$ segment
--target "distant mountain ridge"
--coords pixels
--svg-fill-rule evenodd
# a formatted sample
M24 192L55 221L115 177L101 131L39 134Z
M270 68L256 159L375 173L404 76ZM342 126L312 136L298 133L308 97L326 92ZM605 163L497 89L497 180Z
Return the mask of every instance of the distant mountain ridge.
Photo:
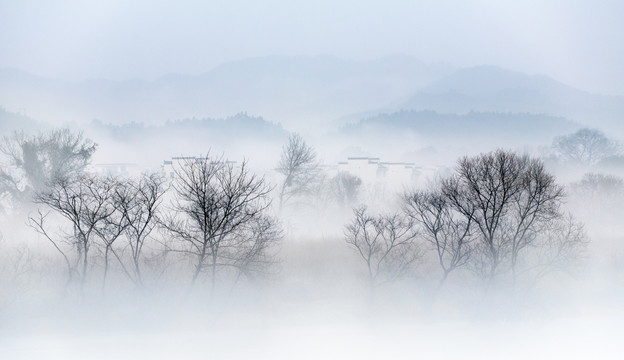
M430 110L447 113L488 112L500 112L546 114L554 116L562 116L589 126L600 127L611 131L624 132L620 119L624 118L624 97L596 95L570 87L544 75L529 75L492 66L478 66L469 68L460 69L449 75L435 81L420 90L408 100L401 104L399 108Z
M541 114L517 113L471 112L464 114L448 114L431 111L420 111L411 110L377 115L346 126L341 129L341 134L348 135L363 136L369 134L387 134L404 134L409 131L420 136L433 139L462 138L466 142L472 142L476 140L503 138L509 138L511 143L541 143L549 144L555 136L571 132L578 129L581 125L561 117L557 117Z
M1 107L0 108L0 135L7 135L15 131L34 132L41 128L45 126L37 121L23 114L11 112Z
M389 113L405 110L428 110L448 114L466 114L471 112L496 113L527 113L563 117L585 125L624 135L624 97L596 95L572 88L544 75L529 75L492 66L479 66L454 70L448 65L426 64L407 56L392 56L370 61L350 61L331 56L297 57L270 56L242 60L223 64L206 73L198 75L167 75L152 81L139 80L115 81L97 79L79 82L69 82L40 77L15 70L0 69L0 105L14 111L21 109L36 119L56 124L71 122L83 124L95 119L118 125L134 122L149 124L163 124L169 120L211 117L222 118L241 112L263 116L268 121L282 124L287 130L302 131L336 127L339 121L354 121L383 112Z
M308 121L312 122L329 121L356 110L379 107L402 98L453 70L443 65L427 65L410 57L396 56L361 62L343 60L332 56L302 57L272 56L242 60L221 65L209 72L199 75L168 75L153 81L136 80L124 81L92 80L74 83L43 78L13 70L0 70L0 104L12 109L25 108L37 118L56 123L67 121L82 123L95 119L118 124L136 121L152 124L163 123L167 120L209 116L223 117L240 112L262 114L265 118L291 126Z
M520 88L535 91L540 91L549 88L560 88L573 89L551 78L544 75L528 75L520 72L507 70L499 67L483 65L467 68L459 69L447 76L433 82L422 89L423 92L434 94L438 94L446 92L450 90L471 95L490 95L502 91Z

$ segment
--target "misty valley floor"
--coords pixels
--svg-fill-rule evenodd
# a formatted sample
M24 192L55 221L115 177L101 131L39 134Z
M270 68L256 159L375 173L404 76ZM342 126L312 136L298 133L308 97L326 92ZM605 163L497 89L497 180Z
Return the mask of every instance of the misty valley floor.
M210 330L196 331L154 331L139 333L110 332L74 334L54 333L31 335L7 335L0 340L0 355L4 359L31 359L35 358L58 359L203 359L208 358L223 359L412 359L418 356L437 359L471 358L488 359L530 359L585 358L614 359L624 351L620 338L623 313L598 316L584 316L566 319L553 319L542 321L490 322L427 322L415 323L397 322L374 325L347 322L283 321L268 326L243 322Z
M10 304L1 310L0 358L5 359L212 359L413 359L417 357L436 359L537 359L580 358L615 359L624 352L624 345L620 340L624 315L619 296L597 285L583 290L575 289L558 293L537 293L514 297L507 293L492 293L491 300L485 301L474 293L446 291L436 299L418 293L424 290L398 286L378 294L372 302L364 286L338 278L330 271L316 272L312 281L303 269L272 283L238 288L231 294L211 300L204 289L189 297L180 289L144 295L121 292L81 299L70 297Z

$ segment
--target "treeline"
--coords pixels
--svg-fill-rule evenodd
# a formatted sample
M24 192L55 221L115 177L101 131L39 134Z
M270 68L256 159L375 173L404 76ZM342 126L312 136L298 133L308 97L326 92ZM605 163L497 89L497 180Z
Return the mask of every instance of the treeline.
M7 110L0 106L0 133L9 133L12 131L23 130L34 131L38 128L41 128L43 125L24 114L11 112Z
M218 272L232 274L236 277L253 275L264 270L272 263L271 249L281 238L278 222L266 212L270 203L268 196L269 189L262 179L248 173L244 163L240 168L221 160L204 157L181 162L175 169L176 177L170 185L158 174L145 174L138 178L105 177L84 173L71 177L57 178L47 189L37 192L34 199L35 203L45 205L45 210L39 210L37 216L29 218L29 225L46 238L62 256L66 264L68 283L76 282L84 286L93 261L99 262L103 269L101 286L105 286L111 262L138 288L144 283L144 263L151 263L151 271L162 272L166 263L155 263L155 257L168 253L176 254L175 260L192 264L191 285L203 274L207 274L214 287ZM71 231L53 235L52 230L56 225L47 218L54 215L63 219ZM171 207L162 206L162 199L168 195L172 196ZM153 236L156 229L162 231L162 236Z
M87 173L85 169L98 145L80 135L64 128L32 136L17 134L4 138L1 149L7 159L0 172L4 208L23 210L29 226L46 239L62 261L67 284L82 289L88 284L100 284L103 290L115 279L140 288L168 273L192 288L201 281L213 289L220 281L234 284L242 279L251 279L274 272L280 241L286 236L279 221L297 212L308 203L317 201L316 212L328 211L328 203L317 200L330 192L334 202L342 209L353 209L351 220L345 225L343 239L361 261L372 289L418 274L442 285L454 274L460 272L489 286L496 284L533 284L553 272L569 269L584 259L589 241L581 223L566 212L563 205L566 193L540 159L503 150L460 159L451 175L438 179L429 188L404 191L395 209L366 207L358 195L363 180L341 171L330 178L321 166L315 151L298 135L292 135L284 146L276 169L280 181L273 186L264 178L250 172L245 161L239 164L209 155L177 159L171 162L171 174L147 173L133 179ZM617 153L617 145L598 132L581 131L555 140L556 149L570 160L592 162ZM590 157L577 158L579 144L590 137L593 152ZM423 273L423 263L432 258L440 269L434 273Z
M488 137L513 134L513 136L522 136L526 139L548 140L564 132L573 131L579 128L578 124L564 118L540 114L520 113L476 112L469 112L465 114L458 114L440 113L433 111L417 110L404 110L396 112L378 115L363 119L356 123L345 126L340 132L346 135L380 131L386 133L410 131L425 136L441 137L474 135Z
M96 144L65 128L33 136L18 133L4 139L2 150L9 160L0 173L5 210L28 213L28 224L47 240L62 258L66 269L67 284L83 288L90 279L99 278L104 289L112 268L138 287L144 286L147 265L152 275L161 274L172 264L191 264L191 285L204 274L215 284L218 273L237 279L266 271L273 260L274 248L282 236L278 222L269 212L271 188L264 179L250 173L245 163L241 165L208 156L186 159L173 164L174 180L167 180L159 173L148 173L135 178L125 178L87 173L85 168L96 149ZM30 204L31 200L37 208L36 213Z
M350 206L355 206L351 220L345 227L344 234L347 243L363 261L369 283L372 288L418 274L429 259L434 258L440 269L440 275L426 274L428 278L437 277L441 286L453 272L464 270L464 275L473 274L486 285L523 283L533 285L550 273L569 270L582 262L585 257L589 240L580 221L564 210L565 190L546 169L542 160L510 151L498 150L476 156L461 158L451 175L437 179L426 189L403 191L394 212L377 207L371 208L357 201L362 179L338 173L335 178L340 181L342 191L355 201L349 202ZM299 135L292 135L284 149L277 170L284 176L279 191L280 209L290 202L320 196L319 188L314 186L323 177L318 167L315 152ZM587 132L592 134L591 147L592 157L612 156L613 142L604 139L602 148L595 145L605 136L598 132L585 129L568 136L555 139L554 143L562 158L566 155L573 156L563 144L584 142L578 138L587 138Z
M354 217L346 232L347 241L357 252L367 265L371 287L409 275L416 269L425 253L433 253L440 268L439 282L440 287L454 271L464 269L484 280L487 285L505 283L513 285L520 279L526 284L533 284L550 272L564 270L579 263L583 259L589 241L583 229L583 225L561 209L564 196L563 188L555 183L554 177L547 172L540 160L501 150L460 160L454 174L436 182L430 190L407 191L403 194L401 210L395 213L370 215L365 207L354 210Z
M272 123L261 117L251 116L245 113L239 113L223 119L205 118L187 118L173 121L169 120L161 125L147 125L143 123L132 123L121 125L106 124L97 120L92 121L91 125L99 132L109 133L113 138L126 141L142 141L145 137L176 136L182 138L191 135L196 138L200 134L213 141L218 140L223 137L235 138L242 137L252 137L276 141L280 141L288 135L281 125Z

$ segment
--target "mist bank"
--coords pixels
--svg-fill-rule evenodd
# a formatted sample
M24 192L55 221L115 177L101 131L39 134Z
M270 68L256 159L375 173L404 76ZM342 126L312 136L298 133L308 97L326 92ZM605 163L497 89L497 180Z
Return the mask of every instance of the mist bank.
M478 142L485 148L492 148L504 146L534 146L538 144L547 144L556 136L574 131L581 127L580 124L562 117L556 117L542 114L499 112L471 112L460 114L425 111L406 110L392 113L381 113L344 126L339 133L346 137L370 136L389 137L410 133L421 138L429 147L437 144L450 144L454 143L461 147Z
M280 124L271 123L262 117L241 113L221 119L205 118L197 118L169 121L159 125L150 125L143 123L132 123L120 125L106 124L100 121L93 121L82 128L86 134L100 142L102 152L93 159L98 163L133 163L145 169L158 169L162 162L177 156L196 156L209 154L220 154L232 160L241 161L245 159L250 160L256 168L271 168L273 159L278 156L281 144L286 140L288 133Z
M565 118L525 113L481 113L453 114L428 111L402 111L394 113L383 113L348 124L337 130L307 136L326 165L334 165L351 157L380 157L385 161L397 162L402 161L413 162L420 166L433 164L451 166L459 156L478 153L499 147L506 147L534 153L548 149L555 137L571 133L579 129L581 125ZM121 125L106 124L100 121L94 121L82 127L86 134L101 144L102 151L93 159L99 163L131 162L146 167L154 168L173 156L193 156L206 153L223 154L233 160L249 159L254 167L268 170L272 168L280 150L290 132L279 124L275 124L262 117L242 113L222 119L187 119L168 121L161 125L150 125L143 123L133 123Z
M581 128L582 124L562 117L527 113L474 112L458 114L429 111L404 110L396 112L381 113L355 118L343 125L337 125L337 130L317 129L316 133L305 136L317 150L323 163L331 167L352 157L366 157L379 158L387 162L408 162L420 166L452 166L458 157L490 150L494 148L508 148L548 157L552 150L552 143L556 137L569 134ZM135 122L116 124L98 120L82 123L69 123L65 125L84 132L86 136L98 143L100 149L93 158L93 164L103 164L110 166L117 164L129 164L144 170L158 170L163 161L179 156L196 156L207 153L220 154L234 161L249 160L252 167L265 171L273 168L282 146L292 131L268 118L245 113L240 113L222 118L193 118L169 120L161 124L152 124L145 122ZM15 131L22 131L28 134L55 127L53 123L38 121L20 113L3 110L0 114L0 133L8 137Z
M556 117L564 117L584 125L622 133L617 121L624 113L624 99L620 96L596 95L569 87L546 76L529 75L492 66L482 66L458 69L438 64L426 64L408 56L394 56L372 61L349 61L330 56L304 57L269 56L226 63L200 75L172 74L153 80L114 81L99 79L73 82L44 78L12 69L0 69L0 89L1 105L14 112L22 112L40 120L56 124L72 122L83 124L94 119L117 125L140 121L153 126L171 120L208 116L222 118L241 112L262 115L292 131L301 131L319 134L337 128L354 119L405 110L429 110L442 113L501 112L543 114Z
M22 113L18 112L12 112L0 107L0 134L5 135L15 131L35 132L50 125L35 120L29 117Z
M0 347L7 354L28 353L32 344L64 358L84 357L105 338L115 343L101 354L123 357L150 354L148 350L136 355L128 346L138 342L161 353L178 353L179 344L189 344L187 356L191 359L203 350L193 344L206 338L214 354L227 358L294 356L301 346L321 349L305 353L313 357L339 353L347 343L359 348L344 357L365 357L371 354L456 356L455 350L444 353L437 344L445 344L447 336L463 338L461 356L495 358L508 353L507 347L520 342L526 346L517 357L542 354L554 344L562 347L578 342L587 326L594 326L599 336L591 340L608 354L619 350L610 337L622 317L621 300L624 295L621 231L616 215L622 211L622 158L617 135L581 128L586 124L576 119L531 112L472 111L464 112L421 110L379 111L340 120L327 127L311 122L316 131L294 136L292 127L268 117L232 112L222 117L177 117L161 121L141 121L138 109L134 121L62 120L98 149L83 164L88 177L127 181L128 169L154 172L168 179L161 210L176 224L182 208L173 201L176 174L169 167L197 164L197 157L210 155L236 172L247 159L250 175L266 180L267 214L275 215L284 234L268 271L243 277L224 269L240 259L229 252L245 235L232 236L219 270L211 277L193 248L182 247L162 225L155 225L140 263L142 286L137 286L127 266L131 261L131 245L106 243L111 230L95 236L80 284L73 277L73 260L88 258L73 241L75 227L50 214L25 191L22 205L2 199L2 206L15 206L2 214L0 240L0 334L6 335ZM348 241L348 226L359 219L367 223L363 228L382 237L405 225L392 215L401 210L400 197L407 190L431 191L439 179L448 179L462 159L500 147L511 148L511 153L536 155L561 186L567 200L559 205L578 219L568 230L589 235L588 247L574 252L579 257L547 276L533 279L533 272L540 269L542 257L530 255L533 250L557 250L531 243L520 252L526 272L510 281L507 258L496 282L486 282L474 268L461 268L445 277L436 250L416 231L409 275L387 280L376 275ZM43 153L30 159L44 163L57 158L47 136L29 136L58 124L45 117L39 122L20 112L0 111L0 130L9 137L17 129L27 134L13 138ZM296 176L290 181L281 161L291 139L296 138L312 147L308 176ZM66 254L75 256L66 264L48 239L25 225L23 220L38 214L55 233ZM22 174L34 174L15 160L10 169L19 181L10 182L22 193ZM553 239L567 232L556 229L531 231L530 238ZM470 221L456 214L447 218L453 234ZM495 331L500 347L490 347L486 356L480 351L490 343L482 338ZM474 96L486 96L507 85L494 84ZM587 350L586 345L565 348L576 354ZM398 251L390 256L393 261L405 254ZM473 251L477 261L484 251ZM189 234L178 231L180 240ZM258 234L252 226L247 234ZM167 347L163 339L176 344ZM588 172L608 173L592 176Z
M0 281L1 354L33 356L34 344L49 355L72 359L88 356L106 340L109 345L97 355L135 358L154 354L182 354L190 358L205 355L206 344L210 346L210 354L230 358L296 356L303 347L313 348L305 356L329 356L337 353L360 358L374 354L403 356L428 355L497 358L509 352L508 347L521 342L524 350L512 353L520 357L542 354L557 345L577 354L589 351L587 346L576 344L581 338L601 348L605 356L620 349L612 337L622 316L621 300L624 295L622 251L617 217L608 217L621 211L621 179L591 177L566 189L572 201L563 208L583 214L578 220L590 222L588 229L591 241L588 253L580 252L582 263L554 273L535 281L531 278L511 282L506 268L495 283L484 281L474 269L457 268L440 287L442 273L436 251L421 238L418 245L423 254L410 268L409 276L371 283L371 273L357 251L347 243L345 230L355 206L365 204L375 216L400 209L396 201L401 189L383 187L398 177L387 176L392 165L374 158L351 159L333 169L313 161L314 176L297 177L298 181L286 182L279 151L273 155L259 151L277 172L266 183L275 190L270 210L278 213L285 235L270 271L238 278L224 263L213 286L206 268L191 288L191 275L198 269L188 248L175 248L170 241L176 236L156 227L145 246L141 264L142 286L137 287L125 267L132 255L129 247L119 243L109 246L106 240L113 231L103 231L94 238L82 283L67 280L67 266L49 241L24 224L24 216L37 214L28 197L23 208L1 218ZM225 121L248 126L253 131L240 133L241 138L265 133L276 148L286 145L279 127L269 125L261 119L240 115L228 120L203 119L172 122L159 126L136 124L125 127L95 123L100 128L92 135L103 134L142 154L154 156L156 147L147 147L141 141L158 140L154 145L195 142L198 147L207 136L223 136L223 141L235 143ZM575 158L575 153L558 153L561 169L579 166L586 171L602 160L620 152L615 145L595 156ZM52 216L47 218L49 229L55 230L66 252L80 259L83 254L71 240L77 235L70 224ZM361 170L362 181L333 182L344 169ZM162 211L169 214L179 212L169 198L176 190L174 184L163 198ZM299 190L277 210L281 185ZM450 337L462 339L460 349L439 349ZM423 181L416 181L411 173L405 184L424 190L432 189ZM180 170L193 168L196 158L179 159ZM98 182L86 182L96 190L80 193L87 198L100 193ZM383 225L374 229L386 236L387 220L372 221ZM497 346L481 351L490 342L492 333L496 333ZM418 165L431 166L431 158L421 156ZM567 141L587 138L583 133L574 133ZM587 326L593 327L595 337L586 336ZM43 164L55 156L37 157ZM351 190L334 187L351 183ZM341 200L335 195L356 194ZM226 162L234 171L240 164ZM224 258L231 260L231 245ZM474 173L488 173L488 166ZM592 131L595 140L604 135ZM388 147L394 139L384 138ZM189 344L181 353L180 344ZM520 202L531 196L518 196ZM137 343L146 349L136 351ZM606 205L604 197L614 200ZM525 248L533 251L536 243ZM114 222L104 221L106 228ZM391 255L393 261L402 254Z

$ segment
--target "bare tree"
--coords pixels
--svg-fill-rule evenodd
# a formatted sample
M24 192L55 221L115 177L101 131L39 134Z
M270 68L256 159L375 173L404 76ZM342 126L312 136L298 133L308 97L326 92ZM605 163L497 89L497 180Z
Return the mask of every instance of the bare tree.
M167 230L185 246L181 249L172 249L191 255L194 259L194 269L191 281L191 287L205 269L209 270L212 288L214 288L218 269L229 268L242 272L248 271L250 265L264 254L269 243L273 244L276 240L275 223L268 220L266 213L270 203L268 195L271 190L263 179L249 173L244 161L239 169L231 162L227 162L222 159L212 159L207 156L188 160L174 168L175 177L173 185L177 198L174 205L175 215L166 219L163 223Z
M280 187L279 200L280 209L282 209L283 205L293 197L308 194L314 187L315 182L319 172L319 167L316 153L313 148L307 145L301 136L297 134L293 134L289 138L288 142L283 148L280 161L276 170L284 176Z
M563 159L587 165L593 165L606 158L620 153L620 145L615 141L606 137L601 131L594 129L583 128L572 134L555 138L552 146Z
M624 192L624 179L617 176L597 173L586 173L579 182L572 184L572 188L576 191L585 193L589 197L595 197L602 196L606 197Z
M95 226L94 230L102 244L104 251L103 262L104 260L104 268L102 280L102 292L105 288L109 269L109 258L112 253L127 274L127 271L122 260L113 246L126 230L128 224L124 216L123 209L119 200L119 194L124 192L124 183L113 177L100 178L99 185L102 191L104 198L107 216L102 218Z
M115 200L119 209L123 215L124 235L131 252L132 270L133 275L130 277L137 286L143 285L143 275L141 269L144 248L147 240L158 225L159 209L165 191L164 180L160 175L153 173L151 174L144 174L138 179L133 179L126 181L122 187L115 193Z
M38 211L38 217L29 217L29 225L48 239L64 258L68 269L68 283L77 275L79 279L81 287L84 285L89 267L89 253L91 248L96 242L104 224L115 211L110 205L110 196L113 189L113 183L92 175L83 174L73 178L66 178L56 181L52 186L36 195L35 201L40 204L46 205L53 211L67 220L72 228L71 232L65 234L60 239L54 236L48 229L46 222L49 212Z
M442 186L442 192L459 212L474 223L478 231L478 236L481 248L480 250L486 261L479 263L480 269L491 281L497 273L498 268L504 260L508 246L503 235L504 220L509 210L510 203L515 195L521 191L521 185L522 172L524 165L528 159L500 150L495 152L472 158L465 157L460 159L455 175L443 181Z
M379 216L372 216L366 213L366 207L354 208L354 218L345 230L346 242L354 248L365 262L367 267L369 283L372 289L379 285L393 281L406 275L412 270L417 260L421 258L422 252L415 240L417 235L413 231L413 226L408 219L398 214Z
M528 247L534 244L536 236L539 236L540 228L551 226L553 221L561 217L560 207L563 196L563 188L556 184L554 177L545 170L542 162L536 159L530 159L526 162L521 181L521 191L515 193L512 199L510 215L505 223L506 227L506 235L511 246L510 252L511 270L514 283L517 275L517 268L519 256Z
M624 225L621 220L621 215L624 210L624 179L616 176L594 173L589 173L584 175L580 181L572 183L567 187L568 199L568 207L578 216L584 219L587 226L591 229L594 234L605 232L610 233L617 233L623 231Z
M224 244L222 248L222 257L234 266L238 271L236 278L237 281L241 276L252 278L260 274L266 274L276 262L275 257L276 241L282 238L283 234L277 220L270 216L260 216L251 220L245 224L243 229L229 242Z
M142 250L147 238L157 225L157 216L160 200L164 192L163 181L158 175L144 175L139 179L120 179L113 177L102 177L95 175L82 174L76 177L58 180L48 189L37 194L35 201L48 206L52 211L68 220L72 230L60 237L50 232L50 225L46 221L50 212L45 213L40 210L37 217L30 217L29 225L49 240L64 258L68 271L68 283L77 275L83 287L87 276L87 272L93 262L93 249L101 250L101 259L103 263L102 290L105 289L111 258L115 259L121 270L135 285L142 286L141 267ZM131 266L128 266L124 251L130 249ZM126 238L126 242L120 246L120 239Z
M535 284L539 280L550 273L558 271L568 272L578 267L587 254L587 248L589 244L589 239L584 229L583 224L575 220L572 215L568 214L557 218L547 224L543 224L541 231L537 232L535 241L533 245L531 255L521 258L521 263L517 264L517 275L526 279L529 285Z
M440 282L440 286L444 283L451 272L467 265L471 258L473 248L472 223L473 213L461 214L454 208L448 198L438 191L416 191L403 194L403 204L405 213L412 219L414 224L418 224L420 234L432 246L436 253L438 261L443 273Z
M535 243L539 228L560 216L559 208L563 195L561 187L555 184L553 177L545 171L541 161L502 150L471 158L465 157L460 160L455 174L442 182L442 191L457 211L474 224L476 238L478 242L473 259L476 270L491 281L498 275L510 270L515 280L516 268L520 254Z

